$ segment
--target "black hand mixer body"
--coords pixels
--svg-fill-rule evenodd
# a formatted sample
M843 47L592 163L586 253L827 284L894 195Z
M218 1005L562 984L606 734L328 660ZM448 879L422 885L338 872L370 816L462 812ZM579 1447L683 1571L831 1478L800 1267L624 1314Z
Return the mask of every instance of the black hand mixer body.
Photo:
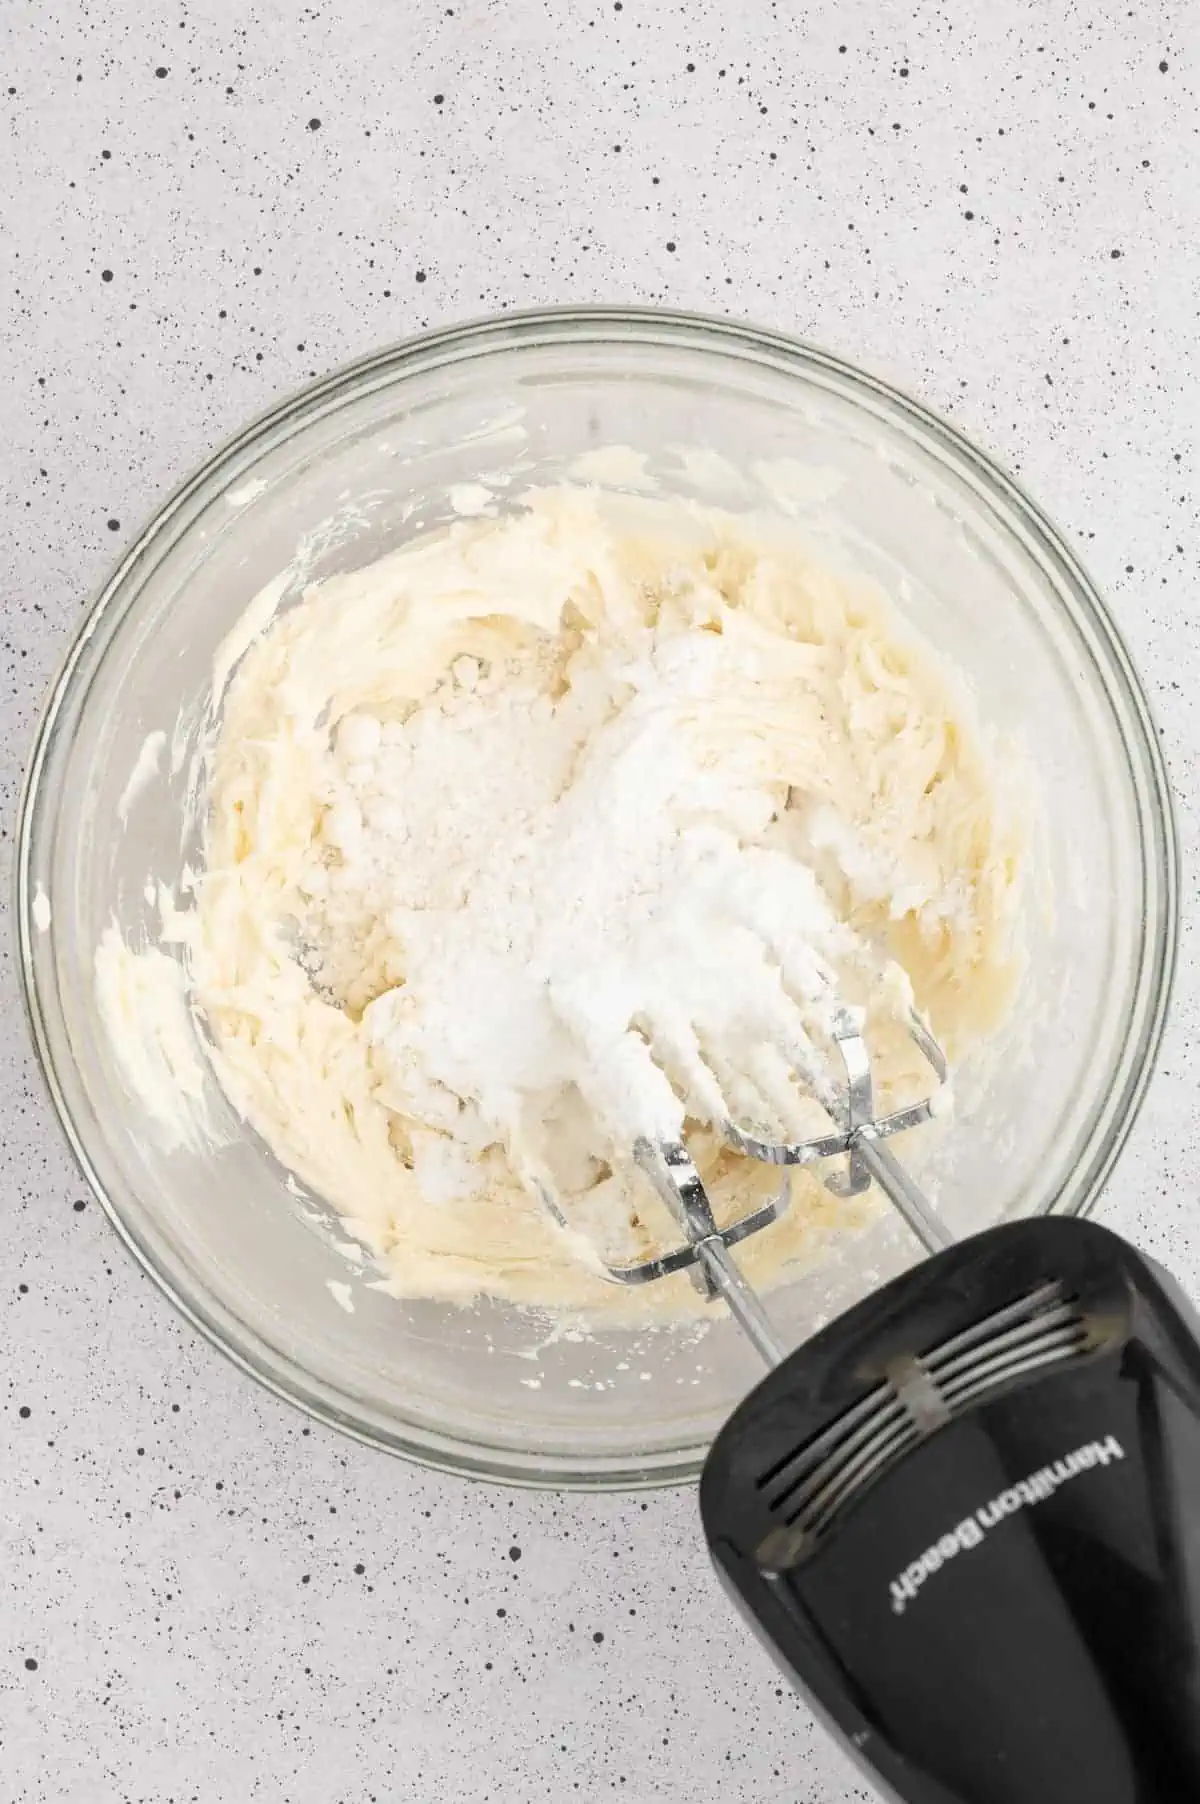
M728 1588L793 1679L890 1797L911 1804L1190 1804L1200 1793L1200 1321L1166 1275L1113 1234L1086 1221L1042 1219L999 1227L940 1253L857 1306L784 1360L741 1405L714 1443L701 1481L701 1513L712 1556Z

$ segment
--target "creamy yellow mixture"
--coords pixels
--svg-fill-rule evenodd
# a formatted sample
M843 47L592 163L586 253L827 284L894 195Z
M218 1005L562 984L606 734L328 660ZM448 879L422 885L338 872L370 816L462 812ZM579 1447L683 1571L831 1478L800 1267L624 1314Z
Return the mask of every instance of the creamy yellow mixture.
M356 573L325 582L278 616L269 595L217 661L223 704L210 778L204 866L185 929L192 998L211 1034L213 1066L230 1100L290 1170L339 1210L396 1294L467 1300L481 1293L553 1306L674 1309L691 1294L683 1279L630 1296L604 1283L586 1249L627 1261L678 1236L631 1166L631 1137L682 1126L722 1216L772 1192L777 1174L729 1153L711 1119L725 1103L741 1118L788 1114L790 1065L819 1052L831 992L865 1009L885 1100L928 1089L929 1075L901 1027L907 985L957 1062L1003 1025L1020 973L1019 896L1027 849L1024 813L964 689L876 589L818 568L783 528L698 507L563 488L535 492L518 515L467 519ZM829 1227L858 1225L875 1205L840 1201L804 1171L788 1218L741 1249L748 1276L762 1284L809 1260ZM564 1234L536 1197L549 1182L578 1234ZM811 1102L784 1123L812 1122Z

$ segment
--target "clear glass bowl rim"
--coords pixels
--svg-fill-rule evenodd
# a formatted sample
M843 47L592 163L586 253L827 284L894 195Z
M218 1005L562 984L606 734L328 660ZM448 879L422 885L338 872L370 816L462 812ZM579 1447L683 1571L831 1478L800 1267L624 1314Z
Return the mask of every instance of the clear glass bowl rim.
M126 611L137 603L144 568L180 541L206 506L294 428L417 371L511 348L630 340L644 346L706 351L819 379L908 430L928 452L982 490L1048 577L1058 600L1103 663L1106 682L1124 704L1117 717L1137 796L1143 867L1158 905L1145 920L1133 1005L1109 1092L1085 1147L1071 1192L1048 1199L1044 1210L1081 1215L1091 1211L1134 1123L1155 1065L1169 1008L1179 933L1178 843L1170 789L1153 715L1119 629L1087 573L1056 528L1015 479L958 431L904 392L807 341L730 319L667 309L583 306L536 309L464 322L414 335L341 367L276 404L233 435L169 496L127 549L85 612L44 701L19 803L15 873L18 964L23 1001L39 1064L67 1140L98 1201L129 1251L188 1321L245 1372L313 1417L363 1442L444 1471L518 1485L586 1490L627 1490L691 1482L703 1463L705 1447L649 1451L641 1462L549 1463L454 1434L437 1434L424 1423L364 1422L352 1401L265 1343L199 1284L190 1285L164 1271L138 1233L138 1198L112 1195L96 1170L57 1061L37 979L33 910L35 855L41 834L53 830L53 799L41 778L66 703L78 681L97 669Z

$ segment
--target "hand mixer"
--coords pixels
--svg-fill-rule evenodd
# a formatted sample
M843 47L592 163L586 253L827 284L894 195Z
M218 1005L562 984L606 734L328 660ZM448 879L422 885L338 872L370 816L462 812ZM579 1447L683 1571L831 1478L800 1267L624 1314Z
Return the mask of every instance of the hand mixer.
M938 1087L926 1100L876 1119L870 1058L857 1014L835 1009L831 1030L846 1082L819 1095L832 1123L828 1135L793 1143L722 1123L736 1150L784 1168L837 1158L843 1167L825 1181L843 1195L877 1182L930 1256L785 1356L762 1303L739 1271L730 1250L782 1214L790 1194L721 1227L683 1140L637 1143L635 1155L682 1230L681 1244L656 1258L607 1270L614 1283L641 1284L688 1268L709 1295L721 1298L772 1370L737 1409L712 1446L699 1485L702 1523L718 1576L785 1671L890 1799L911 1804L1193 1804L1200 1799L1200 1321L1166 1275L1111 1233L1083 1220L1042 1218L998 1226L957 1244L885 1142L936 1112ZM947 1061L925 1024L914 1015L910 1030L941 1088Z

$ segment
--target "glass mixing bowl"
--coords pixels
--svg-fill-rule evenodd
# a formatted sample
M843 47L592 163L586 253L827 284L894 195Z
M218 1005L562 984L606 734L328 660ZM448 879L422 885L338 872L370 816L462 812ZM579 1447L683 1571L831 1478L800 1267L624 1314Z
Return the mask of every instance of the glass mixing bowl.
M19 826L18 931L28 1012L47 1079L78 1161L125 1242L187 1317L248 1372L317 1416L371 1443L452 1469L523 1483L607 1487L659 1484L695 1476L713 1432L756 1375L755 1357L724 1318L699 1329L609 1329L592 1339L494 1302L467 1309L397 1301L356 1282L348 1314L328 1289L350 1277L321 1209L297 1200L282 1169L212 1085L208 1105L224 1143L164 1150L126 1089L93 1002L92 953L110 921L135 945L155 933L146 877L178 874L185 768L147 787L124 823L121 799L145 738L203 706L216 646L262 584L292 563L307 581L358 566L452 513L451 487L485 478L510 492L565 475L585 452L626 445L647 453L664 489L726 504L790 510L812 541L901 594L908 618L967 674L987 720L1023 734L1041 783L1054 917L1030 916L1029 1028L959 1114L936 1158L938 1206L959 1232L1017 1213L1085 1210L1103 1183L1142 1099L1163 1024L1176 939L1176 859L1166 779L1147 705L1113 621L1069 548L1015 483L948 426L885 385L809 346L732 323L649 311L576 309L515 316L435 332L361 361L282 404L232 440L169 500L132 546L91 608L52 690L32 756ZM796 1340L914 1256L904 1232L888 1221L835 1247L817 1269L769 1298L781 1334Z

